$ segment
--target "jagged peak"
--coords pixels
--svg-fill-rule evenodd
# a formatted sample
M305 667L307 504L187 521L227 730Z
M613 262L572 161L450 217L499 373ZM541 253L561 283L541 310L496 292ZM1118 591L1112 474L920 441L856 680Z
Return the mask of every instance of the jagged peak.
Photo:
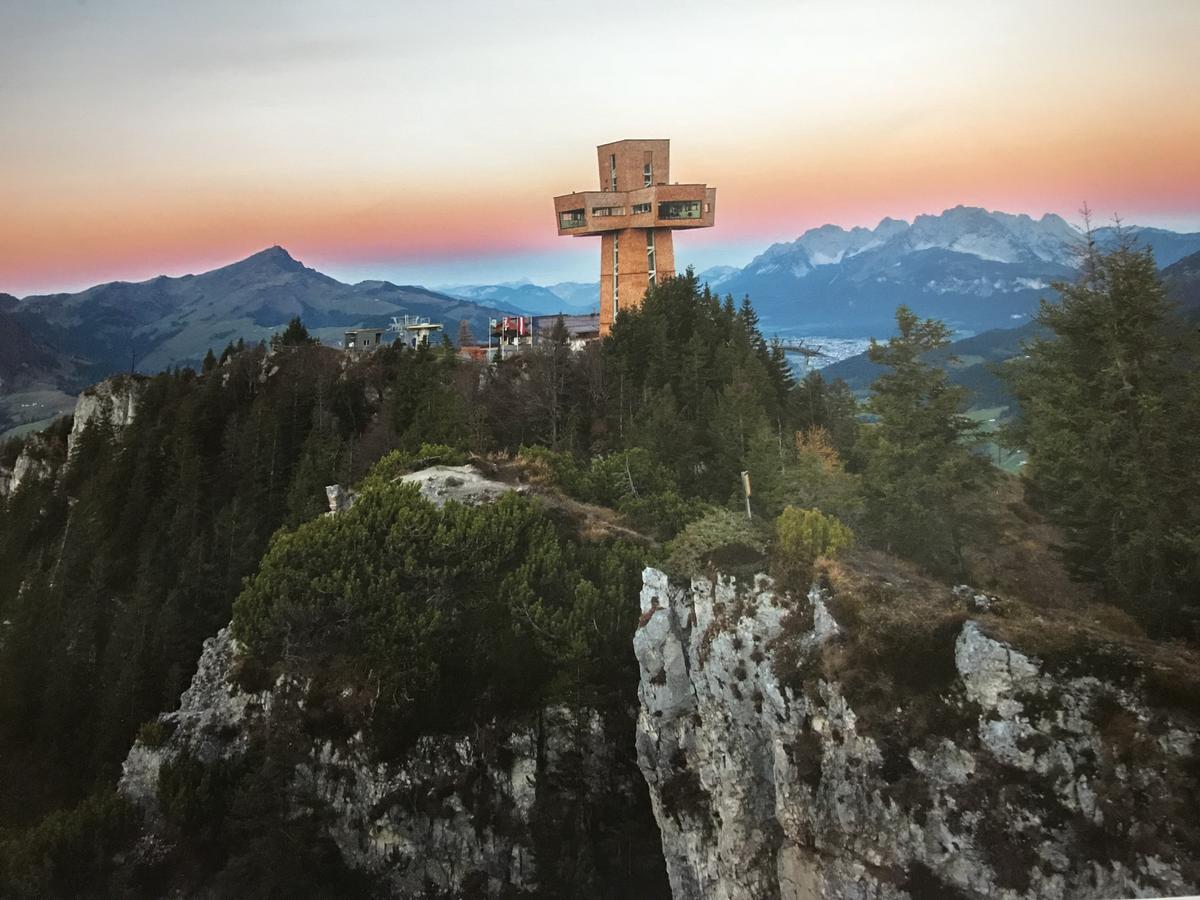
M249 256L238 262L232 264L232 266L241 266L265 264L269 264L279 268L291 271L299 271L306 268L302 263L294 258L286 249L279 245L274 245Z

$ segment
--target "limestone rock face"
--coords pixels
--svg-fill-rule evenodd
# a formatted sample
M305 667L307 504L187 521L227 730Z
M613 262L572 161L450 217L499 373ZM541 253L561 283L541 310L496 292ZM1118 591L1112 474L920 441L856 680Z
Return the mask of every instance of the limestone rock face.
M141 378L123 375L110 378L86 389L77 400L71 432L68 438L68 454L88 424L107 424L117 432L132 423L136 414L143 383Z
M14 462L11 472L0 468L0 496L8 496L16 492L22 483L48 477L51 473L51 466L38 451L40 446L39 437L33 436Z
M440 507L451 501L472 505L490 502L511 491L522 491L520 487L486 478L478 469L471 465L455 466L437 465L407 474L399 478L402 483L418 485L421 496Z
M113 376L85 390L77 400L71 431L67 438L67 457L86 427L93 423L103 423L118 432L133 421L144 381L140 376ZM44 433L31 435L11 468L0 467L0 497L10 496L24 483L55 477L60 473L62 457L60 444L56 453L51 440Z
M327 829L349 865L386 879L395 897L426 897L430 885L450 896L494 896L538 887L532 828L539 804L554 803L552 785L579 777L575 755L582 730L588 750L582 764L583 778L600 793L637 790L639 784L613 785L609 779L611 746L595 713L580 718L557 706L496 728L477 729L470 734L422 736L400 762L379 762L357 734L347 740L313 740L295 771L291 789L297 795L322 804ZM155 730L163 737L152 746L140 738L126 758L118 790L145 810L152 829L161 821L158 797L159 778L163 765L186 754L207 763L233 761L245 754L252 740L277 719L303 711L306 685L282 675L271 688L250 694L237 687L233 676L243 650L227 628L205 642L198 669L177 711L160 716Z
M725 900L940 897L1046 898L1164 896L1196 893L1196 818L1169 820L1165 798L1176 797L1196 761L1197 733L1160 710L1149 709L1134 691L1090 675L1049 674L1037 660L987 636L977 622L966 621L953 645L955 716L899 752L864 727L839 683L807 675L802 690L782 685L779 674L837 639L839 628L820 589L793 600L760 575L752 587L721 578L676 585L656 569L646 569L641 597L642 621L633 641L640 668L637 752L661 832L673 896ZM785 642L794 659L782 660Z
M523 716L494 720L467 733L422 735L400 758L381 760L360 733L334 739L307 737L304 728L293 729L300 754L289 784L296 805L319 805L323 826L350 866L383 879L396 897L509 897L539 888L537 850L548 821L573 803L631 807L644 802L644 789L626 754L619 754L601 715L551 705ZM146 811L152 838L163 820L159 806L159 781L163 766L186 755L207 765L243 759L256 741L306 717L315 701L303 676L283 674L263 690L249 691L239 686L238 670L247 655L228 627L205 642L196 673L177 710L160 716L152 729L145 729L125 760L118 790ZM488 502L511 488L466 467L437 467L408 475L433 502ZM359 685L347 685L341 699L372 704ZM340 503L329 515L339 515L353 500L333 485L328 493Z

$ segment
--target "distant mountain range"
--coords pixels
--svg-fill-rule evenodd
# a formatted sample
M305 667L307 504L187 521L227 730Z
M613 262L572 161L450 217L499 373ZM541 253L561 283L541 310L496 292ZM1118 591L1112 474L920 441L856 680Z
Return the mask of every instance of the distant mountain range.
M229 341L266 339L296 314L325 342L336 343L347 326L385 326L394 315L422 315L443 323L453 339L459 321L466 318L476 336L486 334L489 319L504 314L592 313L598 305L599 283L567 282L542 286L525 281L488 285L458 285L437 290L373 280L348 285L303 265L280 247L273 247L230 265L198 275L104 284L79 292L17 298L0 293L0 432L17 422L40 420L69 407L72 393L108 375L134 366L144 373L199 362L209 347L218 351ZM715 266L697 276L720 293L752 297L765 332L799 336L860 337L891 334L895 307L904 302L921 315L941 318L957 331L974 332L1022 326L1036 310L1040 297L1053 297L1052 281L1072 278L1079 232L1055 214L1034 218L960 206L937 215L920 215L911 223L888 218L873 229L827 225L807 231L792 242L772 245L743 267ZM1127 231L1152 248L1161 267L1200 251L1200 235L1131 226ZM1103 245L1117 240L1112 228L1094 232Z
M1029 320L1042 297L1053 297L1052 282L1072 278L1083 235L1059 216L1050 213L1038 219L959 205L938 215L920 215L911 223L886 217L874 229L828 225L809 230L794 241L772 245L743 267L713 266L696 276L722 294L749 295L767 332L805 336L854 337L891 332L895 307L904 302L922 315L941 318L957 331L970 332L1016 327ZM444 287L443 292L517 312L539 314L595 308L598 283L541 286L525 281L491 285ZM1182 234L1162 229L1132 226L1126 230L1140 242L1151 246L1161 267L1200 250L1200 233ZM1102 247L1117 243L1116 230L1107 226L1093 232Z
M1013 401L1007 386L991 369L995 364L1002 363L1023 353L1022 345L1045 332L1032 320L1017 328L991 330L953 343L943 350L929 355L930 362L947 365L953 382L968 387L972 392L972 408L995 408L1010 407ZM1200 250L1173 262L1161 271L1170 296L1187 318L1200 324ZM858 393L865 393L882 370L862 353L822 368L822 375L829 379L842 378ZM949 357L956 357L956 362L947 363Z
M743 268L709 282L723 294L750 295L764 327L770 331L841 336L891 333L895 307L903 302L922 315L941 318L956 330L973 332L1020 325L1036 311L1039 299L1052 295L1051 282L1072 278L1082 234L1057 215L1048 214L1038 219L959 205L938 215L919 215L912 224L886 217L875 229L826 226L809 230L792 242L772 245ZM1153 247L1160 267L1200 250L1200 233L1180 234L1159 229L1131 227L1127 230L1140 241ZM1103 246L1116 242L1114 228L1099 228L1094 235Z
M488 285L462 285L442 286L437 289L446 294L480 303L512 313L529 315L586 314L598 311L599 301L599 283L563 282L546 286L540 286L526 280Z

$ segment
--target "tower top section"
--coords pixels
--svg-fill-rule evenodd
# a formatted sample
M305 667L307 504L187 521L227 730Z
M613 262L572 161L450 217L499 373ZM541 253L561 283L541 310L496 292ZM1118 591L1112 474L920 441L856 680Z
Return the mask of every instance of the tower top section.
M559 235L593 236L630 228L649 229L682 229L713 226L715 218L716 189L701 183L682 184L670 182L670 141L665 139L628 139L600 145L597 149L599 190L579 191L554 198Z
M600 190L605 191L627 191L669 183L669 140L663 139L625 140L599 145L597 150Z

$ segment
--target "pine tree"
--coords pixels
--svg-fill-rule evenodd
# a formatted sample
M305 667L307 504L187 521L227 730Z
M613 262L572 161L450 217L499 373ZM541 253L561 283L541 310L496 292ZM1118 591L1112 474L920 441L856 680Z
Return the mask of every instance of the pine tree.
M738 316L748 338L752 345L757 347L763 345L763 339L758 329L759 319L747 294L743 299L739 308Z
M1027 358L1012 366L1010 379L1022 410L1022 419L1009 433L1009 440L1030 453L1025 472L1029 496L1067 535L1066 559L1076 575L1100 584L1112 600L1135 609L1164 631L1193 631L1200 605L1200 484L1194 473L1200 453L1200 358L1195 337L1170 304L1149 248L1139 249L1126 239L1112 252L1101 253L1090 243L1078 282L1058 285L1060 304L1043 303L1036 320L1053 335L1027 345ZM1178 621L1180 614L1191 619L1190 626Z
M965 542L971 531L979 528L980 490L991 474L987 461L970 450L981 441L976 424L962 414L966 404L966 389L950 384L946 371L922 360L924 355L949 343L950 331L940 320L921 320L903 305L896 312L898 334L883 345L873 340L868 353L871 361L888 368L873 384L870 409L878 418L877 424L863 434L867 458L863 479L866 508L865 525L876 543L940 571L963 574Z
M283 332L273 335L271 341L273 347L294 347L317 342L311 336L298 315L291 319Z

